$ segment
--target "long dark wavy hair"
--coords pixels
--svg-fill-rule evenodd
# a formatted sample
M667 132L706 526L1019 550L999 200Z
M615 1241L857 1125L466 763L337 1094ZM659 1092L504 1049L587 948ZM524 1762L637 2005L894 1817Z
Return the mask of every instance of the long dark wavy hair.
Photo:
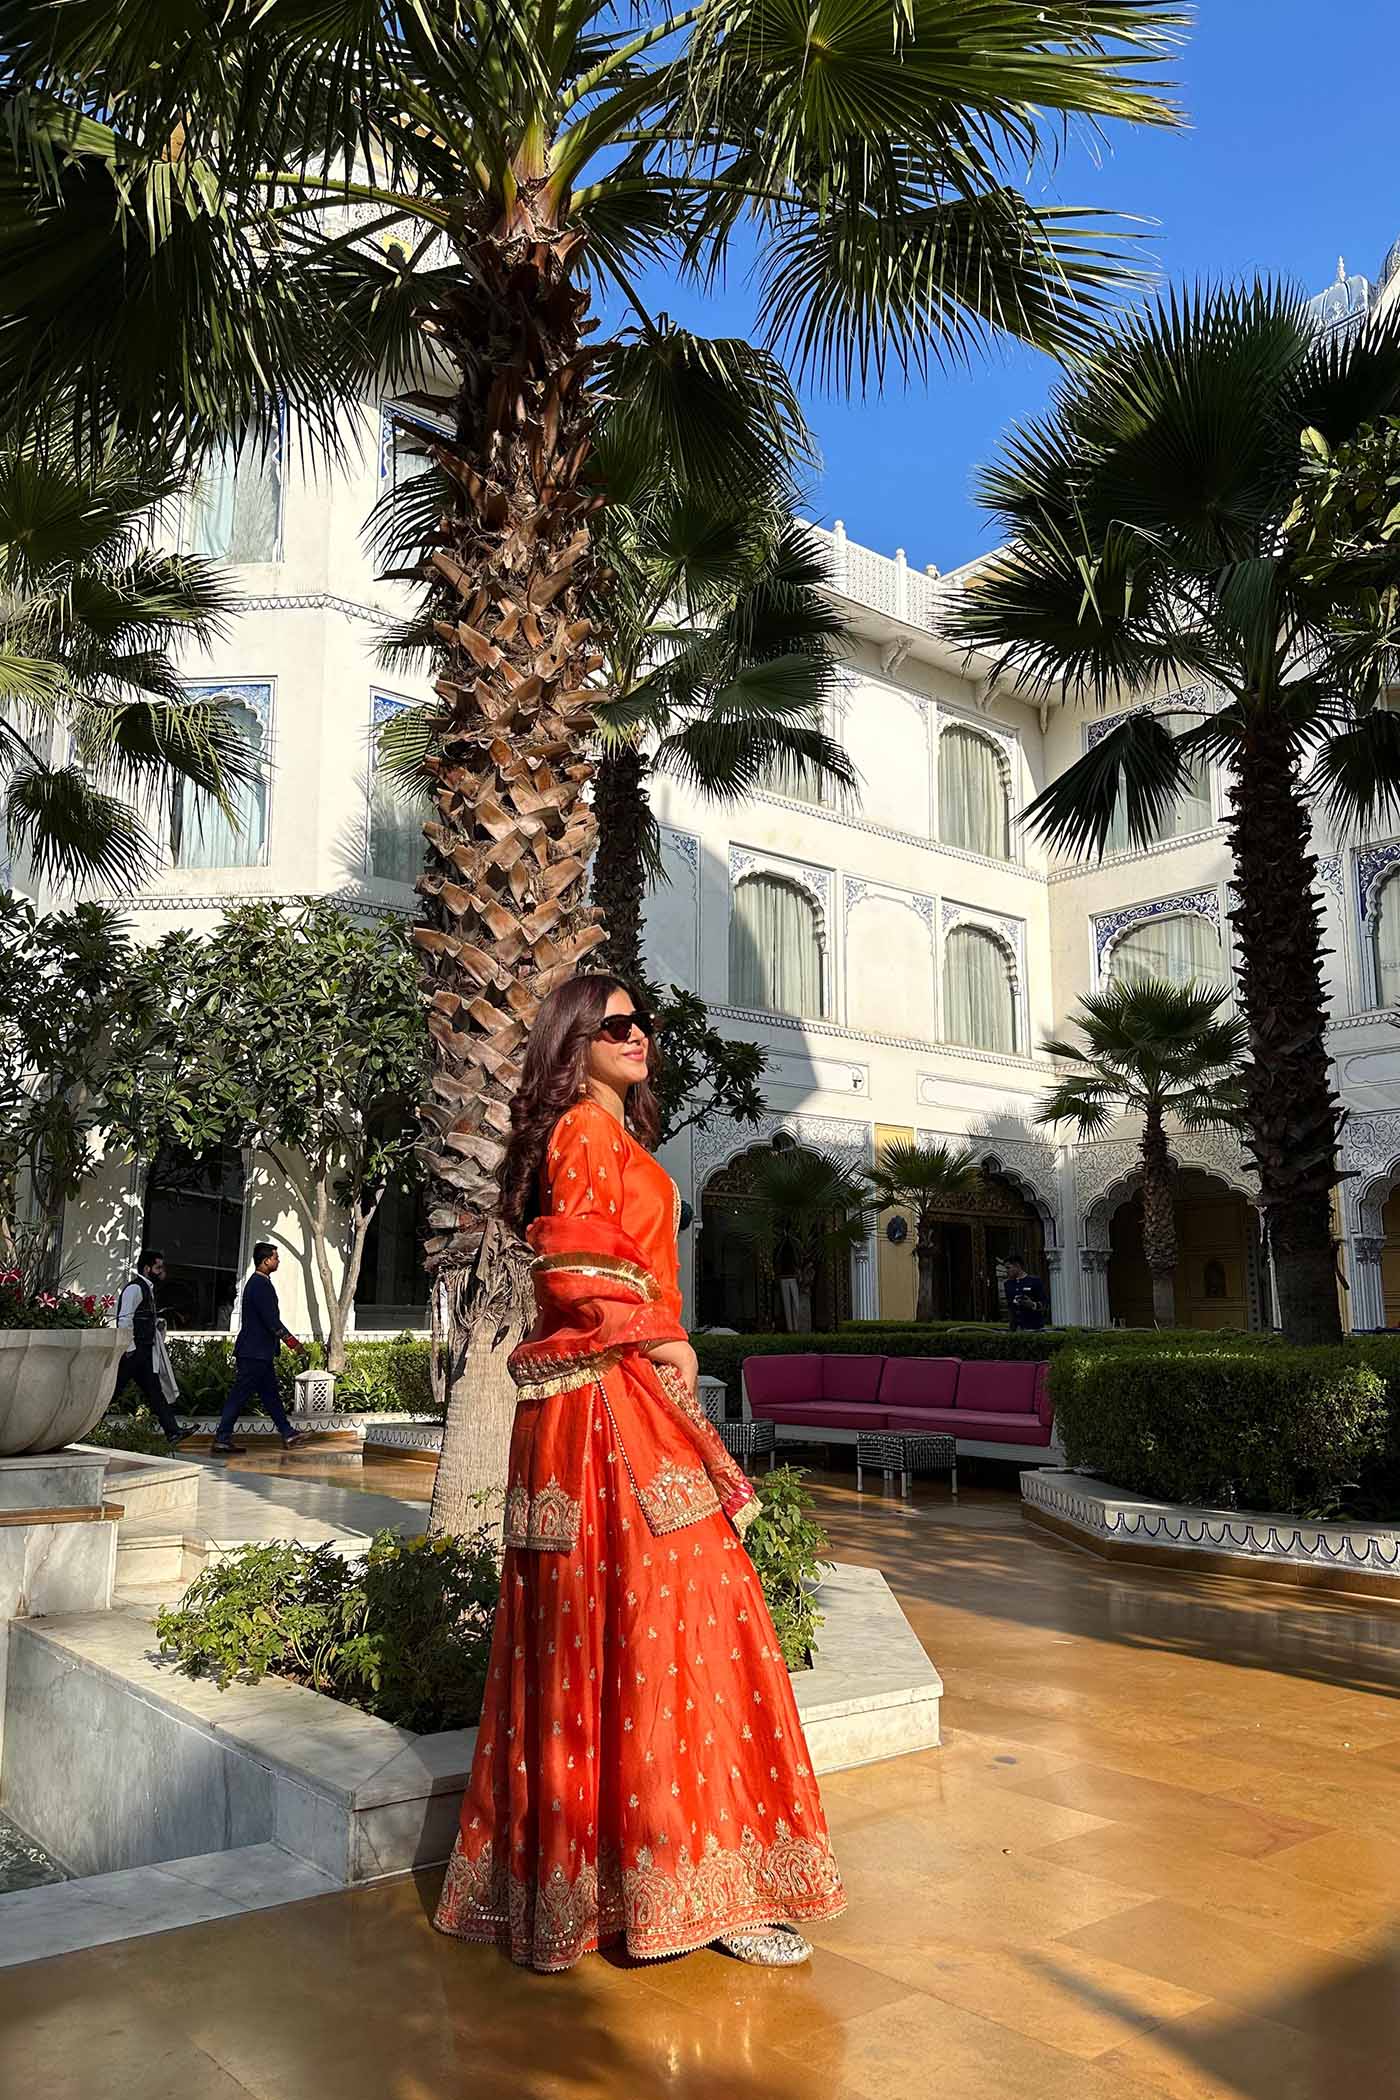
M503 1215L520 1232L538 1215L540 1170L550 1135L558 1119L587 1094L587 1054L614 992L624 992L637 1012L649 1011L636 985L609 974L578 975L555 989L543 1002L528 1039L521 1077L511 1108L511 1134L499 1174ZM660 1055L655 1038L651 1039L647 1078L629 1089L626 1098L626 1125L641 1145L654 1150L660 1129L660 1106L656 1090Z

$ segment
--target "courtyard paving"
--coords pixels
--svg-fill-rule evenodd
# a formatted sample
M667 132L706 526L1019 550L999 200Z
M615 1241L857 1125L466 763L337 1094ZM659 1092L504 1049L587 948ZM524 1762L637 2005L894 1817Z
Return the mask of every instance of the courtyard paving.
M565 1978L539 1979L431 1931L436 1876L326 1897L0 1972L0 2057L12 2082L60 2100L381 2100L886 2100L1131 2100L1158 2093L1176 2100L1400 2100L1400 1617L1232 1581L1107 1566L1024 1526L1010 1496L972 1492L955 1510L934 1486L908 1511L833 1480L819 1492L839 1555L880 1565L946 1680L944 1749L839 1775L823 1786L852 1906L822 1929L810 1969L769 1976L708 1953L644 1968L593 1957ZM365 1475L371 1494L416 1502L430 1476L410 1467Z

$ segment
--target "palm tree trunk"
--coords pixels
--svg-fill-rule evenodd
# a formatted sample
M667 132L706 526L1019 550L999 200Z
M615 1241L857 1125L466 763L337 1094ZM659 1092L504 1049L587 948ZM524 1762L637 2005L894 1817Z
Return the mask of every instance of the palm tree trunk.
M1298 758L1274 726L1265 721L1248 731L1235 764L1230 831L1239 901L1232 915L1240 940L1240 1004L1248 1025L1250 1054L1243 1073L1250 1147L1259 1175L1282 1328L1297 1343L1338 1340L1341 1327L1331 1209L1339 1119L1324 1036L1327 1007L1323 984L1320 912L1314 887L1316 868L1300 793Z
M529 1263L526 1248L497 1222L497 1179L527 1032L545 995L603 938L585 894L596 825L585 795L592 677L601 665L580 607L593 565L589 520L600 499L581 479L590 449L582 327L587 301L569 277L580 233L559 231L539 208L542 184L524 184L506 221L461 236L462 274L431 318L440 344L461 366L456 440L437 454L456 491L425 566L442 654L436 691L443 704L434 819L430 823L417 940L433 1055L427 1094L421 1105L435 1368L448 1409L432 1529L458 1532L481 1522L472 1497L504 1489L511 1412L495 1368L527 1317Z
M598 826L598 842L593 871L593 898L603 917L607 937L599 958L611 971L633 982L641 977L643 912L647 880L645 841L650 820L648 788L650 761L638 745L624 745L610 750L596 763L594 781L594 810Z
M917 1285L916 1320L921 1323L933 1321L934 1315L935 1280L934 1271L935 1244L931 1233L919 1228L916 1245Z
M1148 1107L1141 1145L1143 1184L1143 1235L1144 1251L1151 1279L1154 1323L1161 1328L1176 1325L1175 1283L1178 1255L1172 1163L1159 1108Z

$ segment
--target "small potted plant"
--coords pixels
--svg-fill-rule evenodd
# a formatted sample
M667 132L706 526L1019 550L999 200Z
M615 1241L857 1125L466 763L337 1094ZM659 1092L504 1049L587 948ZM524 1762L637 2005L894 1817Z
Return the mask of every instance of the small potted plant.
M110 1400L120 1358L131 1345L131 1332L112 1326L113 1299L66 1290L34 1289L18 1268L0 1272L0 1457L50 1452L80 1440L98 1423Z

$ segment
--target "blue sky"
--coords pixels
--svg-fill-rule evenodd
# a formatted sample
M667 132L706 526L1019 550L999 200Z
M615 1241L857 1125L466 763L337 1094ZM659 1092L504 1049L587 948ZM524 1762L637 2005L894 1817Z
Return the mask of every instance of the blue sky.
M1052 197L1061 203L1112 208L1156 221L1147 243L1165 277L1180 280L1260 272L1289 276L1317 292L1334 276L1338 257L1374 281L1386 251L1400 235L1400 77L1396 0L1200 0L1199 16L1176 70L1190 129L1173 133L1114 131L1098 165L1084 141L1072 144L1055 173ZM1046 361L1025 350L1001 350L968 370L933 375L928 384L861 401L809 397L808 413L821 445L825 468L810 508L824 524L841 516L851 537L889 553L902 544L912 564L952 568L992 543L971 491L975 472L1010 422L1041 407L1052 373ZM748 332L753 310L748 287L736 281L704 303L653 281L646 288L653 303L712 334Z

